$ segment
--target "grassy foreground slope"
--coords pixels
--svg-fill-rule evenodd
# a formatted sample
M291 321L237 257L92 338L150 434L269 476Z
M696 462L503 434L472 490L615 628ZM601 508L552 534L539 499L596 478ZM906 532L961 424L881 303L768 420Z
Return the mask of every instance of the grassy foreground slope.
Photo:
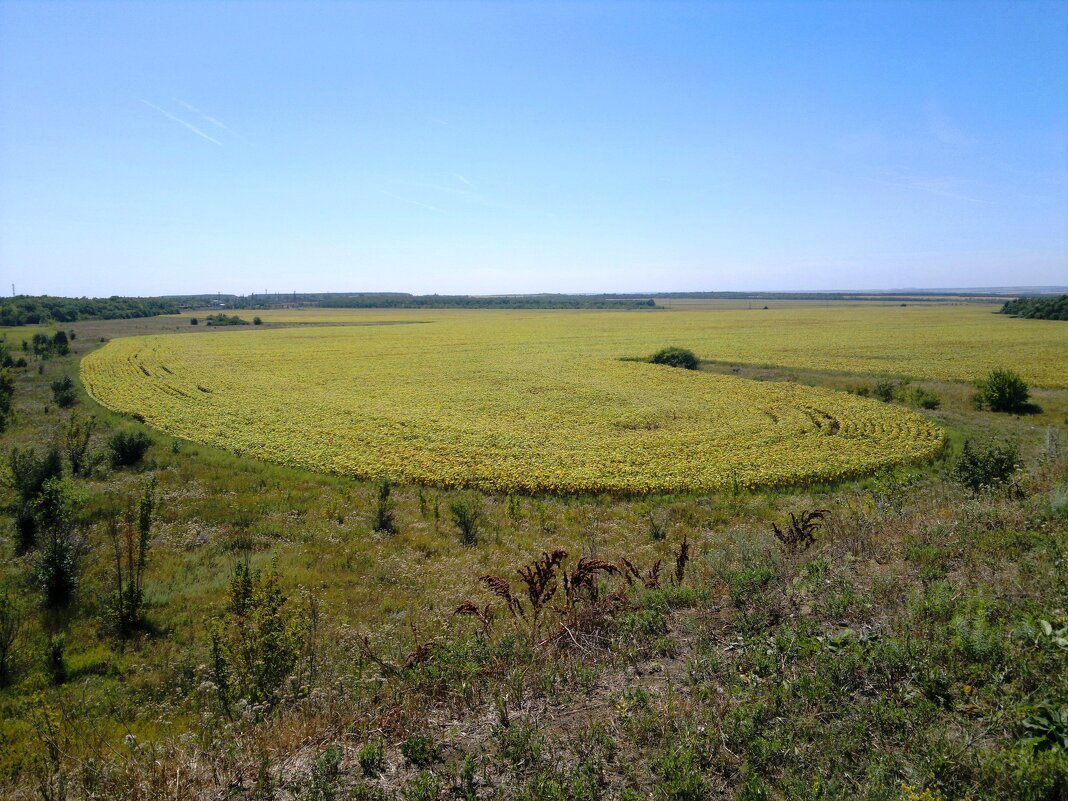
M766 385L733 377L619 360L630 349L654 349L624 324L645 322L643 316L588 317L466 315L415 325L331 327L262 331L226 336L129 338L114 341L85 359L81 379L95 400L177 436L279 463L371 478L384 475L405 482L527 492L692 492L829 481L930 458L943 444L942 432L916 414L872 400L789 383ZM598 341L603 326L618 324L618 340Z

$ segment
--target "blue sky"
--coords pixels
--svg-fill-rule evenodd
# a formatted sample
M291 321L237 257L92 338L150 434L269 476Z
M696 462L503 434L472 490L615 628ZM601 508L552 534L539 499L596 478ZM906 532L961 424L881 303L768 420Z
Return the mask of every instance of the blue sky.
M507 3L48 2L0 1L0 274L5 292L91 295L282 291L561 292L934 287L1068 284L1068 3L1005 2Z

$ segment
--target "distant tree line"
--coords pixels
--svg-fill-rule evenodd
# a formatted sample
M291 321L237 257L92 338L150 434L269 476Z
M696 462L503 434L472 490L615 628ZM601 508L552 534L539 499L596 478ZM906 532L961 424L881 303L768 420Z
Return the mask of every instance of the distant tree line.
M1063 320L1068 320L1068 293L1058 296L1034 297L1023 297L1006 302L1001 309L1001 313L1016 317L1032 319Z
M598 295L574 295L552 294L501 296L437 295L421 295L368 293L362 294L323 296L318 301L319 306L325 308L469 308L520 309L634 309L655 307L655 301L649 297Z
M68 298L48 296L19 296L0 300L0 326L16 326L71 322L90 319L117 319L136 318L175 313L179 312L179 304L175 301L158 298L135 298L114 296L107 298Z

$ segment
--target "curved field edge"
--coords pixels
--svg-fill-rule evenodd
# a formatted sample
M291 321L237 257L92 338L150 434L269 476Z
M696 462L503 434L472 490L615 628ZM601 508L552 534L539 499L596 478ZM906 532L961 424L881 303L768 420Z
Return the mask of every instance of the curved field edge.
M369 478L385 475L402 482L509 492L647 494L721 491L839 481L895 465L930 460L944 445L943 431L914 412L829 390L623 362L587 352L584 347L546 346L523 341L491 348L477 336L457 337L453 328L407 327L290 329L197 337L163 336L117 339L82 360L82 380L90 396L110 410L136 416L169 435L219 447L240 455L313 470Z

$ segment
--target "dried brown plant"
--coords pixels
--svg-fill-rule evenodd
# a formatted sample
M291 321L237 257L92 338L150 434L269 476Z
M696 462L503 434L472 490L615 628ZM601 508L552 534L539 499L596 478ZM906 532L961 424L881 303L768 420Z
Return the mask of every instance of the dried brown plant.
M789 514L790 521L784 532L773 521L771 525L775 535L786 549L792 552L800 550L805 550L815 542L815 533L821 528L823 519L830 514L830 510L824 509L817 509L800 513L800 518L792 513Z
M613 575L620 573L619 567L599 559L580 557L574 569L569 574L566 569L562 571L566 601L568 609L573 609L579 601L596 602L598 598L598 588L596 582L598 573Z
M656 589L661 586L659 576L661 568L661 560L657 560L652 567L644 575L641 570L624 557L622 558L623 568L621 572L627 580L628 584L632 584L636 581L639 582L648 589Z
M556 569L567 556L566 550L557 548L551 553L543 552L542 557L519 569L518 572L526 587L532 610L532 617L536 619L541 611L555 595L558 588Z
M479 580L494 594L503 600L512 616L516 618L525 617L525 612L520 600L512 594L510 585L505 579L488 574L483 576Z
M685 569L690 557L690 547L687 536L684 535L683 539L677 552L675 557L674 586L681 586L685 577Z

